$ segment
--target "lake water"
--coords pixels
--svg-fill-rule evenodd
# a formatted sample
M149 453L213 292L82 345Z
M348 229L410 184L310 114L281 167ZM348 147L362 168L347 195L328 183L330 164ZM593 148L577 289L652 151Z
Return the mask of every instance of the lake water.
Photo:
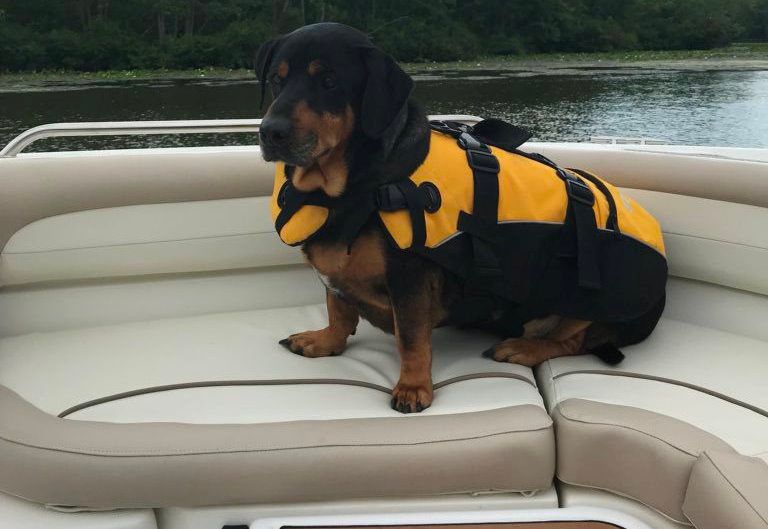
M676 144L754 147L768 147L768 71L684 71L620 68L568 70L543 73L519 71L432 72L416 76L415 97L422 101L430 113L455 113L500 117L531 130L537 139L547 141L588 141L591 136L606 135L655 138ZM4 144L21 131L40 124L67 121L91 121L250 118L259 117L257 83L252 80L126 81L112 82L11 84L0 79L0 145ZM92 139L68 138L38 142L29 150L254 143L253 134L219 136L172 136L140 138Z

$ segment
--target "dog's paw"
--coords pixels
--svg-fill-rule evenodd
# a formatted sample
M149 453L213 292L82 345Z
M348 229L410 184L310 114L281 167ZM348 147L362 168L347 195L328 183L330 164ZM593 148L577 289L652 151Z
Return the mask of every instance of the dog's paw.
M290 351L298 355L314 358L340 355L343 351L346 345L346 340L341 339L327 328L316 331L309 331L292 335L285 339L279 341L279 344L285 347Z
M402 382L398 382L392 393L391 406L393 409L402 413L409 413L420 412L427 408L431 405L433 398L433 391L431 382L427 384L406 384Z
M541 344L538 340L521 339L509 339L486 350L482 354L483 357L490 358L498 362L511 363L518 364L529 367L534 367L546 359Z

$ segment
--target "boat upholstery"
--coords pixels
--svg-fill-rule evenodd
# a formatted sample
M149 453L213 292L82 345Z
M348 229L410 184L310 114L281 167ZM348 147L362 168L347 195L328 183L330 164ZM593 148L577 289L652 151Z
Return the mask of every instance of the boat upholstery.
M647 342L626 348L627 361L613 369L588 356L552 360L536 370L492 362L478 356L494 339L481 333L442 329L435 333L434 377L438 385L434 406L417 416L403 417L389 409L387 392L397 380L398 362L393 340L364 323L341 357L310 360L287 353L275 343L292 332L323 326L322 287L296 251L283 246L272 231L266 206L273 170L258 160L257 150L239 148L26 156L0 161L0 232L0 414L0 457L0 490L35 502L96 507L123 507L243 504L547 489L554 475L578 489L596 488L636 500L680 523L707 529L707 497L738 493L749 499L753 482L766 484L757 464L768 459L768 402L763 381L768 359L768 177L765 164L720 158L592 147L542 146L536 149L560 163L604 174L658 218L664 228L671 273L667 310L657 330ZM736 495L727 507L741 514Z
M700 529L720 529L730 527L745 529L768 529L768 496L766 485L768 481L768 465L764 460L712 450L704 452L694 466L686 494L683 510L689 519Z
M284 251L272 229L264 235L275 240L247 253L245 271L255 309L93 326L66 324L56 332L12 332L0 341L0 415L15 419L0 424L0 460L9 462L0 479L0 490L42 503L86 506L90 508L243 504L490 492L547 490L551 485L555 466L553 429L530 368L492 363L479 356L495 339L483 333L442 329L436 333L434 371L438 401L419 416L405 417L389 408L390 392L399 375L399 360L392 338L362 322L343 357L310 359L293 355L276 342L291 333L326 325L321 283L306 266L297 267L299 250ZM167 216L142 206L103 209L41 220L14 236L10 249L26 246L27 254L56 262L63 244L83 253L67 265L58 260L60 276L37 276L66 286L15 285L4 299L10 304L31 293L65 290L85 319L104 309L104 294L93 300L80 291L105 285L67 285L64 281L119 265L120 257L105 261L88 250L135 251L133 276L149 274L149 284L127 282L120 287L156 291L160 273L174 263L163 260L180 241L197 244L202 237L223 253L223 270L238 268L238 246L256 243L252 240L229 241L238 232L261 215L267 218L266 201L255 198L165 205ZM222 289L217 280L242 282L242 275L222 273L207 290ZM166 285L172 295L185 296L192 285ZM149 311L139 295L128 302ZM186 253L195 264L195 251Z
M682 509L692 469L704 451L752 456L768 453L768 399L764 375L768 370L768 332L763 324L768 319L768 305L764 296L768 290L768 208L644 190L625 190L659 218L665 233L671 274L666 311L655 332L643 343L625 348L626 361L612 368L589 356L561 358L547 362L537 369L537 378L555 422L558 453L558 478L566 483L606 490L643 502L680 523L689 521Z

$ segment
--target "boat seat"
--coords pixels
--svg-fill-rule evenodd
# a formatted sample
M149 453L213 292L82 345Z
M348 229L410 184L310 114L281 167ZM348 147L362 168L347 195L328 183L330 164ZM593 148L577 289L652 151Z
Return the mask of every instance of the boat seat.
M664 232L670 272L665 312L658 326L646 341L623 349L627 359L613 368L590 356L553 359L537 368L537 379L555 423L557 446L557 476L564 483L612 492L641 502L677 522L691 525L682 507L694 466L704 452L758 457L768 461L768 394L765 375L768 371L768 275L768 204L763 175L752 166L742 189L752 189L752 201L739 203L641 189L625 189L621 192L641 202L659 221ZM721 501L711 486L700 490L714 493L709 502ZM704 183L686 189L695 195ZM700 181L700 173L692 173Z
M768 370L768 341L665 317L647 341L625 348L626 360L617 367L610 367L591 356L554 359L539 366L537 375L555 423L558 454L557 476L562 482L610 491L639 501L682 523L690 523L682 508L692 468L702 453L706 451L761 457L768 460L768 393L765 389L765 374Z
M278 345L278 340L294 332L323 327L327 317L323 305L198 316L22 335L0 339L0 461L0 490L40 503L98 508L179 506L290 502L494 491L534 491L551 487L555 466L552 422L545 409L530 368L496 363L480 356L496 339L484 333L442 329L435 332L433 373L436 386L434 405L422 413L404 416L389 408L390 392L399 375L399 360L393 339L363 321L342 356L314 359L297 356Z
M704 452L694 466L683 506L683 511L698 529L718 529L736 526L740 529L768 529L768 495L765 490L768 479L768 463L758 458L751 458L726 452Z

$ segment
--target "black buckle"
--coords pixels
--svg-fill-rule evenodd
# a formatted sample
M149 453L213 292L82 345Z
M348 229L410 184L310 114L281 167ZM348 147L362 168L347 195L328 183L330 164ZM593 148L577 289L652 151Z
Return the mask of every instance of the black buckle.
M500 169L500 166L497 158L490 152L473 149L467 149L467 157L469 166L474 170L477 170L494 173L498 173Z
M382 211L388 212L395 211L407 208L407 203L404 192L395 184L383 185L377 189L375 197L377 208Z
M594 206L595 200L593 192L587 185L580 180L569 176L565 181L566 183L567 193L570 199L590 207Z
M453 121L434 120L429 122L431 128L440 132L453 136L454 138L458 138L463 133L467 133L471 132L471 127L459 122Z
M486 145L479 141L470 134L466 132L463 132L458 136L457 141L458 145L463 149L468 150L480 150L489 151L489 149Z

